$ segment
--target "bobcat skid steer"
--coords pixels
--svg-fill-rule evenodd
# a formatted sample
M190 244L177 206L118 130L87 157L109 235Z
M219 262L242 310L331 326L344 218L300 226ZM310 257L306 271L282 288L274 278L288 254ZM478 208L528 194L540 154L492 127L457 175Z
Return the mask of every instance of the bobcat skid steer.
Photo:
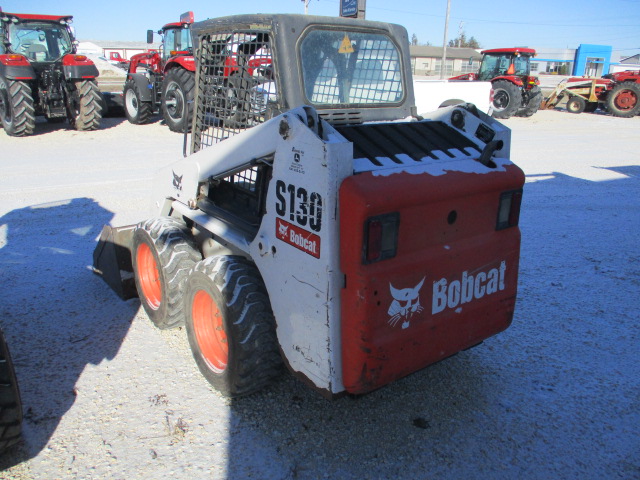
M124 298L138 295L150 319L161 329L184 324L194 357L203 375L225 396L245 395L266 386L284 366L327 397L366 393L477 344L511 325L516 298L520 242L519 215L524 173L509 160L510 130L468 104L439 109L423 119L415 115L407 32L398 25L351 19L292 15L242 15L208 20L192 25L197 70L190 154L158 172L154 184L154 214L137 225L105 227L94 255L94 269Z

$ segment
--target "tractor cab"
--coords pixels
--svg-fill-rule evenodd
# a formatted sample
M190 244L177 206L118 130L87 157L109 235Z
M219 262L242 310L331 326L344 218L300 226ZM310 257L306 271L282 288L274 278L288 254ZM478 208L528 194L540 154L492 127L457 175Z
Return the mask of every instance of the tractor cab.
M0 16L0 20L3 25L4 36L2 45L0 45L0 53L19 54L27 58L30 63L53 62L59 60L65 55L73 52L74 47L69 25L72 21L71 16L60 16L13 14L2 12Z
M530 61L531 57L535 56L535 50L520 48L511 48L509 49L498 49L486 50L482 52L483 57L480 69L478 73L478 80L483 81L491 81L497 77L506 76L528 77L530 74Z
M194 21L194 14L190 11L181 15L179 22L171 23L165 25L157 33L162 36L161 56L163 63L167 63L170 58L180 55L192 55L192 47L190 30L190 26ZM153 43L153 30L147 31L148 43Z

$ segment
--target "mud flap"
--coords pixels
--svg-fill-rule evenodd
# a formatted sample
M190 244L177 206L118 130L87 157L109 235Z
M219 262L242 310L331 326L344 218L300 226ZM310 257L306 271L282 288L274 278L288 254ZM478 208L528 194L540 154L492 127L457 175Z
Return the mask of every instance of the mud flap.
M135 284L131 254L131 246L133 235L136 225L131 225L120 227L111 227L105 224L93 254L93 271L105 281L119 297L125 300L138 296Z

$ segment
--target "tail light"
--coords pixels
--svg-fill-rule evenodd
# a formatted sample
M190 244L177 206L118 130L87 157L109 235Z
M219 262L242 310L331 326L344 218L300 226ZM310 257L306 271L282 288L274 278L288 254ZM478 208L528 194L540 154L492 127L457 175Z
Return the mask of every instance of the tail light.
M368 218L365 224L363 252L363 263L367 264L394 257L397 251L399 221L400 217L398 212Z
M520 211L523 191L521 189L513 191L503 192L500 197L496 230L502 230L511 227L517 226L519 222Z

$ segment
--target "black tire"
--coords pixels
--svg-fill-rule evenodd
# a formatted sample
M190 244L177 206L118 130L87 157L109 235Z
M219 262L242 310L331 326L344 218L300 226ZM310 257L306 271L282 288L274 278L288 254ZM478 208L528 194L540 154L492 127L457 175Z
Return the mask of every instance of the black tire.
M0 329L0 453L4 450L19 441L21 435L23 414L19 389L12 361L6 341L3 333Z
M19 137L33 134L35 127L35 122L36 118L33 98L31 88L27 82L10 80L0 76L0 122L6 133L11 136L15 136Z
M101 95L97 84L95 80L81 80L73 82L74 86L68 93L68 118L71 126L80 131L91 131L99 128L102 115Z
M526 104L524 105L517 111L516 116L523 117L529 117L536 113L539 110L543 97L540 87L534 86L528 91L523 99L526 97Z
M182 297L184 282L190 269L202 258L197 249L190 231L183 221L169 217L157 217L140 223L134 232L132 246L132 260L137 290L142 304L151 321L160 329L173 328L184 324L184 314Z
M494 95L492 117L500 119L507 119L514 115L522 105L522 94L518 86L506 80L498 80L493 83Z
M585 111L586 106L586 102L584 98L580 96L573 95L567 100L566 107L567 111L575 114L579 114Z
M162 97L162 111L164 120L171 131L178 132L190 131L193 114L193 104L195 85L195 73L181 68L172 68L166 75L163 82Z
M615 116L627 118L637 115L640 111L640 85L638 84L628 82L624 82L618 85L617 85L607 94L606 103L608 111Z
M200 262L190 271L185 290L186 331L194 358L203 376L222 394L229 397L236 397L250 394L267 386L282 371L282 360L280 356L274 319L267 292L259 272L253 263L241 256L213 256Z
M232 128L244 128L248 126L249 122L249 114L252 110L251 105L251 90L255 85L255 80L252 79L247 72L243 72L231 76L228 81L226 87L222 93L224 99L223 106L219 113L219 117L223 122L224 126Z
M137 125L150 123L153 113L152 103L147 101L142 101L140 92L134 80L130 79L125 82L123 93L123 99L125 115L129 122Z

